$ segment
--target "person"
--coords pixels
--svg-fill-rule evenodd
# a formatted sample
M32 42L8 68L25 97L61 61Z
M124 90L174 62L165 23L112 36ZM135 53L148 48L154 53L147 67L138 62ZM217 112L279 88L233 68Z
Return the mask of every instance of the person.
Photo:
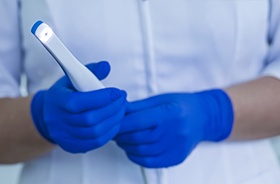
M0 4L0 18L1 22L0 35L0 136L0 155L1 163L13 163L24 162L19 184L35 183L48 184L66 183L71 184L105 183L140 184L192 183L197 184L274 184L280 182L280 172L277 159L270 143L269 138L280 134L280 97L280 0L248 1L184 1L180 0L164 1L153 0L117 1L106 0L98 1L85 0L81 1L60 0L56 1L2 0ZM107 88L88 92L77 92L55 61L32 35L30 29L36 20L42 20L49 24L73 54L99 78ZM26 74L28 97L22 97L20 93L21 74ZM109 62L96 62L104 60Z

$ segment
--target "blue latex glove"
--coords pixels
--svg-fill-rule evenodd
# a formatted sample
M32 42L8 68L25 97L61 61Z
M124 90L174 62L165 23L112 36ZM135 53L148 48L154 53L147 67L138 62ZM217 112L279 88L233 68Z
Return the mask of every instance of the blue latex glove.
M233 123L233 110L231 102L229 98L225 92L221 90L210 90L197 93L191 93L165 94L134 102L128 103L127 108L127 114L122 121L122 125L119 133L114 139L117 143L126 153L130 160L142 166L150 168L156 168L173 166L183 162L200 141L221 141L228 137L231 132Z
M126 96L125 92L115 88L108 88L87 92L77 92L73 87L68 77L64 76L59 80L48 90L40 91L33 97L31 105L31 112L34 123L36 127L43 137L52 142L57 144L65 150L72 153L81 153L89 151L102 146L112 139L116 135L120 128L120 121L124 116L125 112ZM100 80L104 78L110 73L110 65L106 62L100 62L97 64L86 65Z

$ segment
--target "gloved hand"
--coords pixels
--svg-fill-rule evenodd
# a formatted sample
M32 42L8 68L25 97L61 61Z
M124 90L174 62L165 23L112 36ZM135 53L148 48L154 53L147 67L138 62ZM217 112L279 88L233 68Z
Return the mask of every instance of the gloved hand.
M65 76L59 80L48 90L40 91L33 97L31 105L31 112L34 123L36 127L43 137L52 142L58 145L65 150L72 153L81 153L89 151L102 146L112 139L116 135L120 128L120 121L125 115L126 94L124 91L114 88L108 88L87 92L77 92L72 85L69 79ZM100 63L87 65L87 66L100 80L106 77L110 71L110 65L106 62L98 62Z
M118 145L125 151L130 160L142 166L150 168L157 168L173 166L183 162L200 141L212 141L216 142L226 139L231 133L233 122L233 110L231 102L229 98L225 92L219 89L195 93L163 94L139 101L133 102L127 104L127 113L122 122L120 131L114 139Z

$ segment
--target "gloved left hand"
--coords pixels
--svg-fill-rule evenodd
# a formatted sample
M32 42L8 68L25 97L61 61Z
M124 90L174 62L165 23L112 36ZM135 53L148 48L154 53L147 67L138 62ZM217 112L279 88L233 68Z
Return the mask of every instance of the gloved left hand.
M197 93L189 93L167 94L155 96L147 99L134 102L127 104L127 114L122 121L119 133L114 139L117 143L126 153L130 160L142 166L150 168L156 168L173 166L183 162L195 147L199 143L203 141L220 141L226 139L231 133L233 121L233 111L232 104L227 94L224 91L216 89Z

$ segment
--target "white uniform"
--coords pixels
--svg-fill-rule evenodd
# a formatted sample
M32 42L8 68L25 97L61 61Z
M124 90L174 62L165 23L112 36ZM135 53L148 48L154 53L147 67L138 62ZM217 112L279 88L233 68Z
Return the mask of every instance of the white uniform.
M151 95L168 92L185 92L201 90L217 87L225 87L256 78L264 74L279 77L280 65L280 0L192 0L58 0L0 0L0 96L5 97L15 97L20 95L19 86L20 72L26 73L28 80L27 86L30 93L34 93L41 89L45 89L52 85L63 73L56 63L35 38L30 34L30 29L34 22L40 19L52 26L55 31L65 44L82 63L88 63L103 60L108 60L113 68L109 77L103 82L107 86L114 86L127 91L129 100L141 99ZM149 184L280 184L280 172L275 154L268 140L253 141L232 143L201 143L183 163L177 166L164 169L146 169L146 178ZM20 184L61 184L143 184L144 180L139 166L129 161L123 151L112 142L103 147L83 155L79 154L69 154L58 148L48 154L35 159L25 164L21 177Z

